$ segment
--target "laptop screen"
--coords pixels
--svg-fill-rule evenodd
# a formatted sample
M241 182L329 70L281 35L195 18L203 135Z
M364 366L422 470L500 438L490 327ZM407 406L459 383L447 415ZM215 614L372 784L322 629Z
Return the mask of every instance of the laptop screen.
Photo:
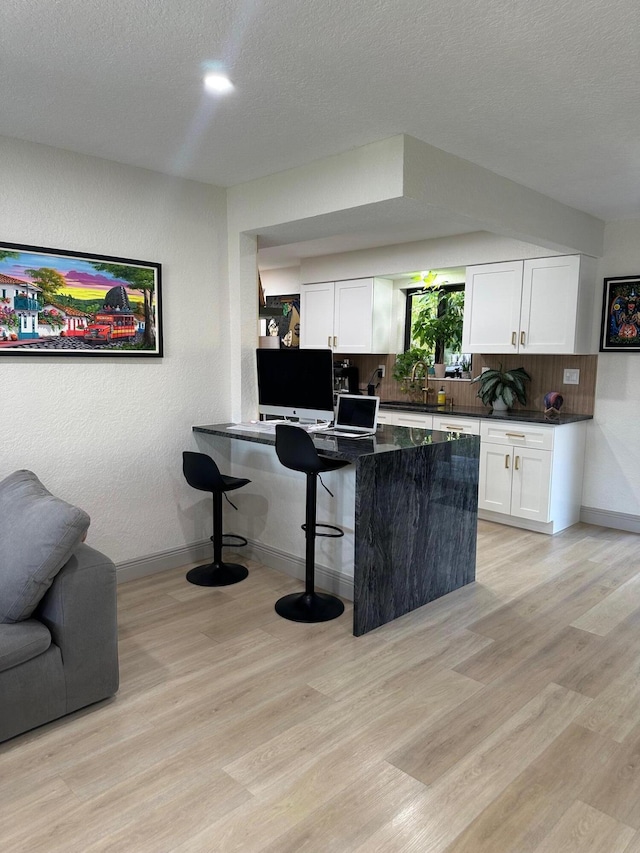
M372 396L348 395L339 395L336 422L336 427L347 427L375 431L377 423L377 412L380 398Z

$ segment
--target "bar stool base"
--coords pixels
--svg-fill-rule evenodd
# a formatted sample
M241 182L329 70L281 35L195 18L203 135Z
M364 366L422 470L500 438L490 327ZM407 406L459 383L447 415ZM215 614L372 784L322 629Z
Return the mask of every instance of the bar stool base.
M239 564L221 562L204 565L193 568L187 573L186 578L190 583L201 586L212 587L226 586L237 583L245 579L249 573L247 568Z
M315 592L313 593L298 593L290 594L279 599L275 604L275 611L282 617L291 621L306 623L314 623L328 621L338 617L344 612L344 603L335 596Z

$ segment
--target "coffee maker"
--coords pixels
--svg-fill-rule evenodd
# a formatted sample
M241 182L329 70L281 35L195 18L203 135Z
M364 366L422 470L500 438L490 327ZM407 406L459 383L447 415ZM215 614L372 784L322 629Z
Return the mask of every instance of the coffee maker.
M359 394L359 372L357 367L349 364L349 360L345 359L346 360L334 362L333 373L334 394L342 393Z

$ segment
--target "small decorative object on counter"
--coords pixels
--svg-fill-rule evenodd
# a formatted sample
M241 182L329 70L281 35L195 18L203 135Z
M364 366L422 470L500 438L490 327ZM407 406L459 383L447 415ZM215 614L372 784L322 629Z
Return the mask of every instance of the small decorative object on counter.
M438 390L437 401L437 405L440 406L444 406L446 403L446 393L443 385L439 391Z
M563 397L559 392L551 391L546 394L544 398L544 414L554 416L558 414L563 404Z

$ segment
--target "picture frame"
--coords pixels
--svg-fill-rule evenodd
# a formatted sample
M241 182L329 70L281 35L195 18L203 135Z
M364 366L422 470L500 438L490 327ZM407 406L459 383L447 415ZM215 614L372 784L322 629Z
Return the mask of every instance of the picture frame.
M266 297L264 305L259 305L259 318L266 321L266 335L279 338L281 348L298 349L300 344L300 293L285 295L271 295Z
M0 242L0 356L147 357L163 357L161 301L161 265L157 263L105 255L12 243Z
M600 352L640 352L640 274L631 276L604 278L604 285L600 344Z

